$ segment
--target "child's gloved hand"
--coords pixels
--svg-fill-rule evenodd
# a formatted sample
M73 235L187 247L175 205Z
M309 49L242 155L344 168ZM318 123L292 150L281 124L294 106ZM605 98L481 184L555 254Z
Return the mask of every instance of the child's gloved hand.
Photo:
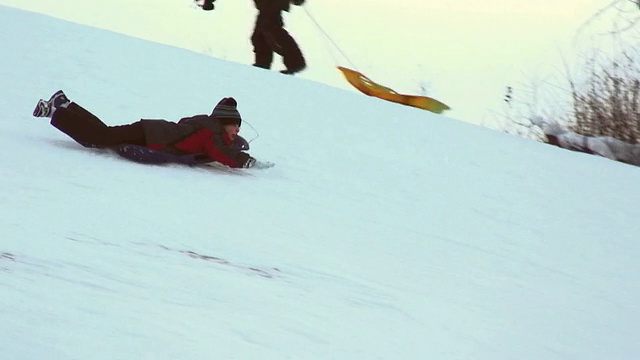
M253 166L254 168L259 169L266 169L275 166L275 163L270 162L266 161L256 161Z
M254 166L256 162L256 159L252 157L249 157L246 162L242 165L242 168L250 168Z

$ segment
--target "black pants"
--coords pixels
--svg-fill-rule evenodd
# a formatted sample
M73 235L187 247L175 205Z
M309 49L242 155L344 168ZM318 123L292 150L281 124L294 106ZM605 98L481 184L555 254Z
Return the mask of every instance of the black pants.
M291 35L283 28L284 27L281 11L277 10L263 10L258 14L251 39L255 55L255 66L270 69L273 59L274 52L283 57L283 63L287 69L299 69L306 66L304 58L298 45Z
M51 124L59 130L72 138L81 145L88 147L106 148L124 144L146 145L144 130L140 121L131 124L118 126L107 126L97 117L76 103L71 103L65 108L60 108L55 111L52 117Z

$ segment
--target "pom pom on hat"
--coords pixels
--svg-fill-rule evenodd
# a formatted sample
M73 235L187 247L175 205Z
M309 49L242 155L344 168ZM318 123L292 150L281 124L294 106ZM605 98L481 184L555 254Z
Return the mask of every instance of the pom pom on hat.
M224 125L233 124L238 124L240 127L242 119L237 109L237 104L236 100L232 97L225 97L219 101L219 102L214 108L210 116L217 119Z

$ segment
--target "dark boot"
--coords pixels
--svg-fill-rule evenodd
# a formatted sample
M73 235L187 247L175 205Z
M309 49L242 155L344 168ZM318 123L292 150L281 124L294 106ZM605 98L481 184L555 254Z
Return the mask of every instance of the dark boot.
M58 90L50 97L49 101L48 101L51 106L55 109L68 106L70 104L70 100L67 97L62 90Z
M69 100L62 90L58 90L52 95L48 101L40 99L36 105L33 112L33 116L38 117L51 117L57 108L66 107L70 102Z
M39 99L32 113L34 117L51 117L53 111L52 111L51 107L48 102L42 99Z

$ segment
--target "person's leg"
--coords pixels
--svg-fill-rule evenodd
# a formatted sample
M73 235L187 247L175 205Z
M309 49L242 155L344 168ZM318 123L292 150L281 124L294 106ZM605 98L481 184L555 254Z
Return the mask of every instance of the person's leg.
M271 49L283 57L283 62L286 68L282 73L292 74L303 70L306 66L306 62L298 45L291 35L285 30L281 11L265 13L262 17L261 27L265 38Z
M253 46L254 56L254 66L270 70L273 59L273 50L265 35L264 28L264 15L259 14L256 20L251 38L251 42Z
M72 103L65 107L59 108L53 113L51 125L72 138L80 144L86 147L109 147L124 144L128 144L145 145L145 140L144 131L141 123L137 122L132 124L110 127L105 124L97 117L76 103Z
M277 53L282 56L284 64L286 68L282 73L289 74L293 74L303 70L307 66L303 55L297 43L289 33L284 28L280 27L275 29L270 33L274 41L277 45Z

